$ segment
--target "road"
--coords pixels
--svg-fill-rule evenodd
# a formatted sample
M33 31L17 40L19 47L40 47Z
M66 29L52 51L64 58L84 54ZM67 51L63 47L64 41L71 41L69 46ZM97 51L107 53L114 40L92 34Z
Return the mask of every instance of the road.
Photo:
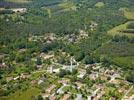
M126 100L125 99L128 94L133 88L133 86L131 86L131 87L124 95L122 99L122 100Z

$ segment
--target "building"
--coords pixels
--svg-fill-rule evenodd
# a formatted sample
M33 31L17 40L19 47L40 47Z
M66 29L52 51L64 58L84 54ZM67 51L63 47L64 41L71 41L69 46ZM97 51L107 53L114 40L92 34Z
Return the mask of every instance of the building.
M86 70L82 69L79 70L79 75L76 76L79 78L83 78L85 76L86 72Z
M66 94L63 96L64 97L60 99L62 100L69 100L70 94Z
M25 79L30 78L32 76L28 73L22 73L20 77L20 78Z
M96 80L98 77L98 73L96 72L92 72L89 77L91 78L89 79Z
M77 94L77 96L75 100L82 100L82 94Z
M7 67L8 66L4 63L0 63L0 69L6 69Z
M24 13L28 10L25 8L15 8L10 10L14 11L12 12L18 13L16 12Z
M48 89L47 87L46 93L49 93L49 95L52 91L56 86L57 85L51 85Z
M14 79L13 78L12 76L8 76L10 77L6 77L6 81L9 82Z

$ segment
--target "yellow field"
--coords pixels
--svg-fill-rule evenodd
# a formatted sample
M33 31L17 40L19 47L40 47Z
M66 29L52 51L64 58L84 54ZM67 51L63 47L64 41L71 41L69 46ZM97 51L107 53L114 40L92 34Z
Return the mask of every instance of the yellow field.
M113 36L118 34L119 35L126 35L130 37L134 37L134 34L128 33L124 33L120 31L127 29L127 25L132 22L130 21L127 22L127 23L117 26L107 32L108 34Z

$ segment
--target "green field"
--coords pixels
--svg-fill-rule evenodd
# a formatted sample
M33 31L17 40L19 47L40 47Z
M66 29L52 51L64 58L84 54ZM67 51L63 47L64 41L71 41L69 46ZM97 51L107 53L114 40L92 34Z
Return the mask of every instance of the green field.
M31 88L33 87L30 88L25 91L22 91L20 90L16 92L15 93L8 96L7 99L8 100L19 100L17 99L22 100L30 100L31 98L31 96L36 96L40 93L39 89L35 88Z
M4 0L8 2L21 3L28 3L32 0Z
M72 8L72 9L75 8L75 4L74 6L73 2L62 2L64 3L60 3L58 6L66 10L67 8L68 10Z
M128 19L130 20L134 20L134 11L124 11L124 16Z
M117 57L113 58L113 61L118 65L122 67L126 67L126 66L130 68L132 68L133 65L134 67L134 60L133 62L134 56L130 56L128 57Z
M95 8L96 7L100 8L106 5L102 2L99 2L95 4Z
M116 35L122 35L120 36L124 35L127 35L129 37L134 37L134 34L132 33L125 33L121 31L126 30L128 25L132 22L134 21L129 21L124 24L122 24L120 25L115 27L107 32L108 34L113 36Z

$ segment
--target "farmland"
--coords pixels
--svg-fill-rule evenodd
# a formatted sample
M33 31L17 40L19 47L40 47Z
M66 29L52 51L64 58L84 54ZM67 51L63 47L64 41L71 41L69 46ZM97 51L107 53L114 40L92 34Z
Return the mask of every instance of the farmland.
M133 32L130 32L126 33L128 32L124 32L122 31L127 30L127 26L131 23L133 23L133 21L129 21L124 24L120 24L122 25L117 26L112 29L108 31L108 34L113 36L118 35L127 35L129 37L134 37L134 36Z

